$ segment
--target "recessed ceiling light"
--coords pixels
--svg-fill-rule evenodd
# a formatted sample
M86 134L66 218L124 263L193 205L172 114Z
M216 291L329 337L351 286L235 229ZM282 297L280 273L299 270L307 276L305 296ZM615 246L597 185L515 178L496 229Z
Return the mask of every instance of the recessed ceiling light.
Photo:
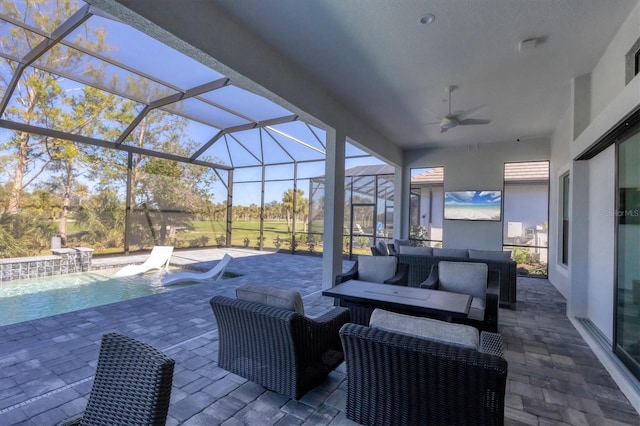
M418 22L421 24L430 24L434 22L436 18L435 19L435 15L431 14L427 14L419 18Z

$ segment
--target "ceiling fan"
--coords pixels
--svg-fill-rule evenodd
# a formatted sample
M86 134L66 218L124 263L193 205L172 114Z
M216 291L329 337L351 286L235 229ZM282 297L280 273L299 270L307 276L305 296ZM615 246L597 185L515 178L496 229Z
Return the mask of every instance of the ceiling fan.
M442 117L427 109L425 109L441 121L436 122L424 123L428 125L433 124L439 124L441 129L441 134L452 128L462 125L480 125L489 124L492 120L484 119L474 119L470 117L485 109L486 105L479 106L466 111L462 111L456 114L452 114L451 109L451 92L456 89L456 86L448 86L444 89L448 92L449 97L448 108L448 114Z

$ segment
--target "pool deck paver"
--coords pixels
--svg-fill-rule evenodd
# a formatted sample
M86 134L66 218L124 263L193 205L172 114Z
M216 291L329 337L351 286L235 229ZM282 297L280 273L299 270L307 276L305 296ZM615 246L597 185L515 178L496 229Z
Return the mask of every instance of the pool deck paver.
M184 264L202 270L208 269L228 251L234 258L227 269L242 276L181 288L174 291L7 326L0 327L0 425L50 425L78 414L83 410L90 389L102 333L116 331L140 339L162 350L176 361L168 425L354 425L345 416L346 387L344 363L333 371L322 385L306 394L300 401L294 401L217 367L217 330L215 320L208 302L213 295L222 294L233 297L235 288L244 283L262 283L294 289L302 294L307 315L316 316L331 308L334 301L321 295L321 258L311 256L279 254L237 249L175 251L172 261L174 265ZM510 364L505 403L506 424L561 425L639 425L640 417L565 316L566 302L547 280L518 278L518 310L500 310L500 329L505 341L505 357ZM123 258L95 258L94 264L102 266L123 264ZM127 261L142 262L147 256L129 256ZM353 264L345 260L344 270Z

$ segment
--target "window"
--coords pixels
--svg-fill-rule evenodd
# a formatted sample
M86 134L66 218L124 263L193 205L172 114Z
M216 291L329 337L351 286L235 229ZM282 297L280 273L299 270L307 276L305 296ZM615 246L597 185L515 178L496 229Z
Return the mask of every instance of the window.
M562 218L562 226L560 231L561 237L561 263L565 265L569 263L568 257L569 251L569 205L570 183L570 177L568 173L560 177L561 183L561 193L562 201L561 206L562 210L561 214Z
M625 84L628 84L634 77L640 73L640 40L639 38L631 48L626 55L626 61Z
M443 232L443 214L444 188L443 183L444 171L444 167L431 167L427 168L421 168L411 169L410 222L410 237L413 245L422 246L431 246L440 247L442 244Z
M505 163L504 167L503 218L503 249L511 251L513 259L517 261L519 269L519 274L540 277L547 277L548 253L548 205L549 183L549 161L536 161L534 162L521 162Z

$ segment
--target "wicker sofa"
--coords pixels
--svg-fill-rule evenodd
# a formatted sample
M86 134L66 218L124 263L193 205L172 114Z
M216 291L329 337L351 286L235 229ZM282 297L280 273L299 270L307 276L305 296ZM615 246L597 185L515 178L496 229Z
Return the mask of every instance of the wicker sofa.
M428 278L433 265L441 261L457 261L486 263L491 271L495 271L499 272L499 278L500 282L499 299L500 306L516 310L516 287L517 265L515 261L511 260L497 260L495 257L491 258L484 258L495 256L491 253L502 253L498 252L471 250L459 250L455 249L451 250L441 249L439 250L434 248L431 255L425 254L403 253L396 251L395 255L400 263L409 265L408 280L408 286L412 286L417 287ZM472 252L472 257L468 256ZM394 249L398 250L397 245Z
M498 334L484 332L480 334L478 349L378 328L348 323L341 328L340 333L344 349L347 369L347 389L346 418L365 425L504 425L504 401L508 366L502 352L502 338Z
M218 366L281 394L297 400L310 390L322 383L330 372L343 361L342 348L338 332L341 326L350 320L348 309L336 307L319 318L309 318L297 311L254 301L234 299L223 296L214 296L210 302L217 321L219 333L219 345ZM268 295L269 300L276 300L272 295Z

